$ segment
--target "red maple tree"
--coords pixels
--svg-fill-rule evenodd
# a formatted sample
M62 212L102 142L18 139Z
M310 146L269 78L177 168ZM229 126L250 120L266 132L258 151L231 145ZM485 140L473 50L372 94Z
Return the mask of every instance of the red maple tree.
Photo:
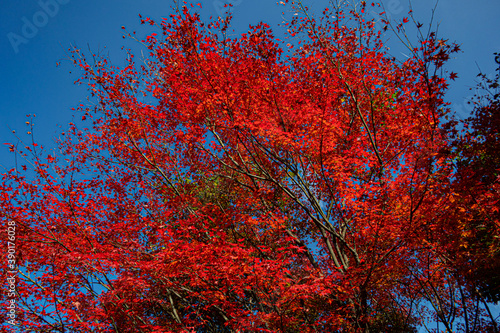
M453 219L457 222L455 236L458 240L455 248L448 257L450 264L454 266L461 278L467 280L464 284L484 301L496 302L500 301L500 227L500 156L498 152L500 148L500 92L499 88L500 76L498 66L496 76L491 79L482 73L478 75L481 79L478 85L475 96L470 102L474 108L471 116L460 122L462 130L458 132L456 123L451 124L450 129L453 147L452 151L456 172L453 186L454 192L454 201L451 210ZM498 332L498 324L493 321L494 331ZM500 65L500 60L497 53L495 61ZM489 316L493 317L493 313L486 307Z
M364 18L364 8L327 8L318 21L300 3L290 4L297 14L287 25L289 47L275 38L268 24L252 25L247 33L233 39L226 36L230 20L218 20L206 25L185 6L163 22L144 20L160 29L142 41L150 55L138 63L130 52L127 66L118 69L94 54L90 63L79 50L72 50L73 61L84 70L80 83L87 84L96 104L79 108L90 127L80 130L73 124L60 142L58 153L46 154L34 144L17 151L30 162L36 177L28 177L12 169L0 182L2 224L14 220L17 230L18 296L18 321L25 330L63 332L412 332L429 320L445 322L449 332L468 319L467 309L477 298L463 290L449 264L449 254L456 250L456 221L447 214L454 201L452 160L444 151L451 145L442 124L448 112L443 96L447 86L441 70L450 53L459 49L429 34L403 63L389 55L373 22ZM487 315L478 310L476 328L487 327Z

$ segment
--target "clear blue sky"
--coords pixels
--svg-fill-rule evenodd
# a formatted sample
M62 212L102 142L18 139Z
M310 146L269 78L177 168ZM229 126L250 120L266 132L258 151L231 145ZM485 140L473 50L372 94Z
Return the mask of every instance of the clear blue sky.
M0 0L0 145L0 169L13 166L13 155L3 143L16 141L10 129L16 130L17 134L26 139L26 115L36 113L34 137L48 147L53 146L52 140L60 130L58 124L64 128L72 119L72 108L86 99L86 88L72 84L78 73L66 59L66 50L72 43L86 50L87 45L93 50L106 48L117 66L124 63L120 49L121 45L133 46L134 42L122 39L121 26L144 33L148 30L139 26L138 13L158 19L171 13L171 0L84 0L26 0L20 1ZM460 0L440 0L434 20L440 23L439 35L461 43L464 52L459 54L448 65L449 69L459 74L459 79L454 82L447 97L459 114L465 116L468 110L465 99L472 94L467 89L473 85L479 65L484 72L493 73L494 67L492 53L500 50L498 13L500 13L500 2L495 0L472 1ZM247 26L262 21L274 24L280 21L281 7L269 0L229 0L235 5L233 26L237 34L245 31ZM414 12L423 23L428 23L436 0L414 0ZM384 0L387 11L394 19L400 19L407 13L409 6L407 0ZM198 1L203 4L202 16L218 15L222 1L218 0ZM309 1L317 7L324 7L328 1ZM56 62L61 62L61 66L56 67Z

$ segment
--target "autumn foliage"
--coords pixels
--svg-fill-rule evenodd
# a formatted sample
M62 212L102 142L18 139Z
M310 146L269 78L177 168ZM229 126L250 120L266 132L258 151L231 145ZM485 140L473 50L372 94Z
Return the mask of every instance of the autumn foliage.
M485 299L462 268L474 257L469 243L482 237L469 232L482 200L494 208L493 190L480 192L475 207L462 191L473 188L459 181L456 161L457 151L444 124L449 111L443 98L447 85L442 66L457 48L431 34L410 49L412 56L402 62L389 55L372 21L365 20L363 7L328 8L317 20L299 3L286 5L297 13L285 27L289 39L282 43L265 23L250 27L249 32L236 38L227 37L229 20L220 19L205 25L188 5L161 22L144 19L158 30L142 41L150 54L139 61L129 52L126 66L118 68L97 56L88 59L78 49L72 52L74 63L84 71L79 82L88 86L95 105L78 107L88 128L73 126L60 139L58 152L46 152L32 144L16 151L35 176L11 169L0 182L2 224L15 220L17 231L19 322L25 331L66 332L416 332L418 327L438 321L445 330L498 331ZM488 227L498 236L498 208Z

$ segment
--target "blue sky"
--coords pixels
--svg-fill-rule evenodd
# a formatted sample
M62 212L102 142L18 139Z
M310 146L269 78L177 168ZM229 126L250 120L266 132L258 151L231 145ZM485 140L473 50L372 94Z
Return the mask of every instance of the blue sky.
M85 101L87 94L85 87L73 85L79 73L67 59L67 49L73 44L85 50L107 50L116 66L123 64L124 54L120 49L122 45L130 47L136 45L133 41L122 39L121 25L144 35L149 28L140 28L138 14L157 19L171 14L171 0L0 0L0 173L13 166L14 156L3 143L17 141L11 130L27 141L26 114L36 114L34 135L35 139L47 147L54 147L53 140L72 119L72 108ZM480 67L483 72L493 74L495 70L492 53L500 51L499 26L500 1L494 0L471 1L465 0L441 0L436 8L435 22L439 23L439 36L461 43L463 52L458 54L448 64L448 70L458 73L459 78L451 84L447 99L459 116L465 117L470 110L466 103ZM233 26L236 33L245 32L249 24L255 24L262 20L274 26L280 21L281 8L269 0L230 0L234 5L234 17ZM414 0L413 8L416 16L425 26L429 21L436 0ZM401 19L409 10L408 0L384 0L387 12L393 19ZM203 0L201 13L204 18L220 14L222 0ZM324 7L328 1L308 1L318 7ZM396 43L392 37L390 43Z
M123 54L120 50L121 45L134 46L134 42L122 39L121 25L145 34L148 28L139 27L138 13L155 18L166 17L171 11L171 0L84 0L26 0L20 1L0 0L0 145L0 169L13 166L13 156L3 142L17 142L11 130L22 138L27 139L26 115L36 113L34 134L36 139L47 147L53 146L52 141L60 131L60 125L64 128L72 119L72 108L86 99L86 87L73 85L78 73L67 60L66 50L72 44L84 49L101 50L105 47L116 65L123 64ZM479 66L485 73L493 73L494 67L492 53L500 50L500 43L498 38L500 2L493 0L486 0L474 2L463 0L441 0L438 5L434 21L440 23L439 35L462 44L463 53L458 54L448 65L449 69L459 74L459 79L454 82L447 97L459 114L465 116L469 110L465 99L472 94L468 89L473 85ZM230 0L234 5L234 16L233 26L237 34L246 31L247 26L262 21L273 24L279 23L281 9L271 0ZM407 13L409 6L407 0L385 0L386 10L393 19L400 19ZM428 23L435 0L413 0L414 12L421 22ZM203 17L218 15L222 0L204 0L201 12ZM328 1L310 1L314 6L324 7ZM62 63L58 68L56 62Z

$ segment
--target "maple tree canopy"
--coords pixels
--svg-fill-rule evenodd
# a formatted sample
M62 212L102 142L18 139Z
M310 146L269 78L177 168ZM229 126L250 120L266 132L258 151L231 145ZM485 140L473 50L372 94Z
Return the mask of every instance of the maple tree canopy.
M238 38L228 38L230 17L204 24L190 6L178 7L175 15L158 22L142 19L158 29L141 42L149 54L139 61L129 51L126 67L113 67L106 58L72 49L72 60L84 71L79 83L87 85L94 104L78 106L86 127L72 125L59 142L59 150L47 152L34 143L13 149L34 174L16 169L5 173L0 184L2 226L16 225L17 295L17 321L24 331L57 332L413 332L432 323L447 331L499 332L483 285L475 282L473 267L498 257L498 173L489 173L489 184L477 186L479 176L465 177L480 168L474 162L457 169L458 156L465 160L468 152L449 139L456 126L445 119L450 113L444 98L447 75L442 66L458 48L430 33L409 48L411 56L402 62L388 54L381 34L364 14L366 2L356 7L330 7L316 20L300 1L281 4L297 13L285 26L288 40L277 40L268 24L260 23ZM484 224L490 238L487 250L476 251L484 236L471 227ZM0 314L7 316L9 296L4 294ZM1 259L2 270L9 271L7 260ZM408 18L393 30L402 32ZM6 250L7 234L2 234L2 248Z

